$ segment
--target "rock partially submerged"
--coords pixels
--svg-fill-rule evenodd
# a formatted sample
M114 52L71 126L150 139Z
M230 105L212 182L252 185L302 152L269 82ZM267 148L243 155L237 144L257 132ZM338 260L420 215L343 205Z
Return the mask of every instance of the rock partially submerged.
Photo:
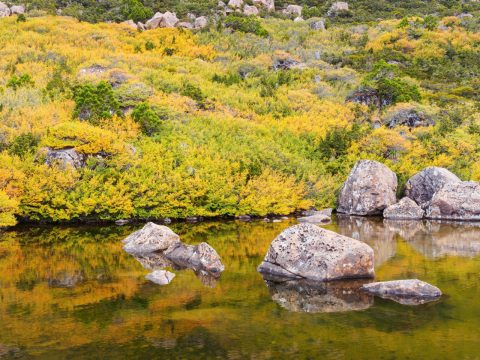
M468 181L466 182L453 182L445 184L441 189L434 194L426 210L426 217L432 219L441 219L469 221L480 221L480 183L472 181Z
M361 289L369 293L380 297L398 302L404 305L417 305L437 300L441 297L442 293L437 287L417 279L410 279L406 280L400 280L381 282L376 282L363 285Z
M156 270L151 273L145 276L146 279L156 284L161 285L166 285L170 283L173 279L175 276L175 274L165 270Z
M328 313L364 310L373 305L373 296L370 295L360 290L362 283L357 281L316 282L305 280L293 280L281 282L272 281L266 278L265 282L270 291L272 299L282 307L289 311L296 312L319 313Z
M257 269L261 273L280 277L298 279L303 278L318 281L328 281L341 279L362 278L370 278L374 276L374 257L373 250L365 243L346 237L311 224L299 224L286 229L271 243L264 260Z
M456 175L444 168L438 167L428 167L411 177L405 184L405 195L416 202L419 206L425 207L427 203L431 200L434 194L441 189L442 189L445 184L450 183L457 183L461 181Z
M196 271L204 271L213 275L219 275L224 270L224 266L221 261L219 256L215 250L211 246L204 242L203 242L198 245L187 245L180 242L176 244L163 253L170 260L178 265L190 268Z
M397 203L386 208L383 213L384 218L388 219L409 220L422 219L424 215L423 209L414 201L407 197L405 197Z
M337 212L352 215L381 215L384 209L396 202L397 178L395 173L391 171L388 167L376 161L366 160L360 160L355 164L341 190L338 201Z
M298 218L297 221L301 223L324 224L329 224L331 221L331 217L323 214L314 214L312 215Z
M141 229L131 234L125 239L123 240L124 246L124 250L131 254L145 254L155 252L162 252L167 250L171 247L180 243L180 239L178 235L174 233L171 229L165 226L156 224L149 222Z

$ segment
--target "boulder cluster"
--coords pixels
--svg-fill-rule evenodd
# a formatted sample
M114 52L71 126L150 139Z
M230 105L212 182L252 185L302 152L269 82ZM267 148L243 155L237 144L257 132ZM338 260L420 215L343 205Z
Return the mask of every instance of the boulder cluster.
M209 277L218 278L224 267L219 256L211 246L204 242L197 245L189 245L181 242L180 237L168 227L149 222L141 229L131 234L123 240L124 246L124 250L138 259L146 269L155 270L147 276L147 279L158 284L163 285L167 284L172 281L175 275L163 269L166 267L177 269L192 269L199 277Z
M14 5L10 7L4 3L0 1L0 18L15 15L25 14L25 7L22 5Z
M471 221L480 220L480 184L473 181L461 181L457 176L446 169L438 167L428 167L410 178L405 184L404 193L405 197L397 201L397 190L398 184L396 175L387 167L379 162L368 160L361 160L356 163L340 191L338 202L337 212L346 214L363 216L380 215L388 219L408 220L425 218L430 219L460 220Z

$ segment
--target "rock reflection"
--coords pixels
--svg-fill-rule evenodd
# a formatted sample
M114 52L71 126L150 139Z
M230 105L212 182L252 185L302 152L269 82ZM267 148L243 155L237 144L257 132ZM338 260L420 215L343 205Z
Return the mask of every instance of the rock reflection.
M373 297L359 289L366 281L347 281L325 282L316 282L305 280L292 280L280 282L276 279L265 277L265 282L270 291L273 300L282 307L293 312L324 313L355 311L368 309L373 303Z
M410 243L413 248L428 258L438 258L446 256L474 257L480 254L480 224L476 223L428 221L424 222L410 221L389 221L385 220L385 225L391 229L397 231L400 236L406 241Z
M337 228L334 230L345 236L347 236L366 243L373 248L375 255L375 266L379 266L385 263L396 254L396 244L395 239L396 231L384 226L381 219L377 218L358 217L338 214L337 217Z
M195 270L191 268L187 267L182 264L177 264L166 258L163 254L159 253L147 253L149 254L137 255L132 255L145 269L153 271L158 270L163 270L169 268L175 270L181 270L192 269L198 279L203 285L207 287L214 288L217 284L218 278L211 274L201 270Z

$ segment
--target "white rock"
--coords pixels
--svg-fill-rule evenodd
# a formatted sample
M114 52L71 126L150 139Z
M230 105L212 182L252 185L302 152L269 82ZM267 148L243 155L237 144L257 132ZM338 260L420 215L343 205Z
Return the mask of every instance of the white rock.
M253 0L253 4L263 8L270 12L275 10L275 4L274 0Z
M145 276L146 279L151 281L156 284L161 285L166 285L170 283L173 279L175 276L175 274L165 270L157 270Z
M244 10L244 14L248 16L253 15L258 15L259 13L257 7L253 6L245 5Z
M303 6L295 5L288 5L283 11L284 14L287 15L294 15L297 17L301 17L303 8L301 7Z
M243 5L243 0L231 0L228 2L228 6L232 8L241 8Z
M25 7L22 5L15 5L10 8L12 16L14 14L24 14L25 12Z
M2 2L0 2L0 18L2 17L6 17L10 16L11 12L10 8L4 3Z
M207 17L203 16L199 16L201 17L196 18L194 24L194 28L197 29L201 29L205 28L208 24L208 20Z

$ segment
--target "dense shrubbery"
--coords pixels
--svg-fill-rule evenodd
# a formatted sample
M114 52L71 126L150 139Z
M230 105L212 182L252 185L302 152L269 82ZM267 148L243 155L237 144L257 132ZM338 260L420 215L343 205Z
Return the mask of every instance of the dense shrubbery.
M110 118L116 115L120 115L120 104L116 98L111 85L105 82L100 82L99 84L95 85L86 84L77 86L74 90L74 98L75 102L74 117L78 118L82 120L86 120L93 124L97 124L100 120Z
M229 28L246 33L251 33L259 36L264 37L268 36L268 33L266 29L264 29L260 22L256 17L252 16L248 16L234 15L233 14L226 17L224 23L227 28Z

